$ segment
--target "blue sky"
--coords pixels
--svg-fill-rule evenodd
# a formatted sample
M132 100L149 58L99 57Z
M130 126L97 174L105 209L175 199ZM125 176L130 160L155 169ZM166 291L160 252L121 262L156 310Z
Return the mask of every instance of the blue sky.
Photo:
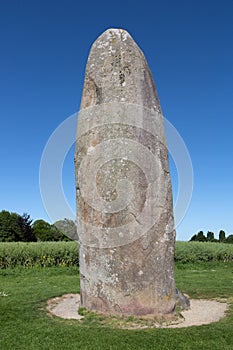
M233 164L232 160L233 140L232 134L233 122L233 2L229 0L217 1L147 1L141 2L120 0L116 2L104 1L19 1L13 0L0 2L0 33L1 38L0 73L0 104L1 126L0 151L1 157L0 188L0 208L21 214L28 212L33 219L42 218L49 221L40 196L39 181L39 169L41 156L46 143L53 131L68 117L78 111L81 97L86 61L91 44L107 28L123 28L128 30L145 54L154 77L164 116L172 123L184 140L192 160L194 176L194 186L192 199L186 216L177 229L177 239L187 240L200 230L217 232L223 228L227 234L233 233ZM65 160L63 171L63 184L67 200L75 211L75 200L73 158L73 147ZM177 172L171 159L171 172L175 199L177 195Z

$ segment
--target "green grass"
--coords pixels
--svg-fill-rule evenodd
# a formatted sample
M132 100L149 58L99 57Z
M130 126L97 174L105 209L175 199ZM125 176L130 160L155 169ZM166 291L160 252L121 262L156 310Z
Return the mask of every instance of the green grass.
M87 350L91 349L96 350L146 350L150 349L163 350L233 350L233 304L229 309L227 317L216 323L197 327L192 327L181 329L153 329L133 330L113 329L108 326L102 326L93 318L83 323L73 320L64 320L54 317L49 317L43 309L47 299L67 293L79 291L78 267L54 267L50 268L34 268L28 269L20 268L0 270L0 350L7 350L26 350L48 350L71 350L76 349ZM175 269L176 279L178 288L196 298L230 298L233 302L233 263L215 263L184 264L178 263ZM5 292L6 296L1 296L1 292Z
M213 262L209 262L207 263L192 263L186 264L176 263L175 268L175 278L179 288L182 292L187 293L190 297L195 298L229 298L233 297L233 263Z

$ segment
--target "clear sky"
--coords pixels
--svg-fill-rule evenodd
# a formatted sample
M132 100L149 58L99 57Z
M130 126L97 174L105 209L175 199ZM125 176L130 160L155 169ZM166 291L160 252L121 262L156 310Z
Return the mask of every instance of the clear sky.
M49 221L40 196L39 179L39 168L42 153L46 143L53 131L68 117L78 111L81 97L86 60L92 43L106 28L124 28L129 32L144 52L155 80L164 116L170 121L183 138L192 159L194 178L193 194L187 214L177 229L177 239L187 240L200 230L217 232L223 228L227 235L233 232L233 77L233 0L179 1L166 0L160 1L78 1L70 0L44 1L0 1L0 105L1 127L0 147L1 161L0 184L0 208L21 214L28 212L33 220L41 218ZM63 184L67 200L75 211L75 198L73 156L72 147L65 161L63 172ZM175 201L177 194L177 173L171 159L171 171Z

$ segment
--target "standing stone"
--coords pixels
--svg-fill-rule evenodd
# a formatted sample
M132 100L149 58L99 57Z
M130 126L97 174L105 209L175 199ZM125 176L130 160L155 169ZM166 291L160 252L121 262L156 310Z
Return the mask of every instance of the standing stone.
M107 314L144 315L168 314L173 312L178 302L187 307L188 302L176 288L174 278L174 256L175 236L171 185L168 163L168 154L164 131L162 112L153 79L145 58L142 52L128 33L121 29L109 29L96 40L91 49L87 63L83 93L79 115L75 159L77 206L77 219L79 239L80 276L81 290L81 306Z

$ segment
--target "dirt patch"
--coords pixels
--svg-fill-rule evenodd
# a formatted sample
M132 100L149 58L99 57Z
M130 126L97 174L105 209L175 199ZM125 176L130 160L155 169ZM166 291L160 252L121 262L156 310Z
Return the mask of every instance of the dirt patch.
M181 312L181 316L178 321L174 324L164 325L155 324L154 327L169 328L179 328L193 326L198 326L211 323L216 322L223 318L228 307L228 304L225 302L213 300L195 299L190 299L190 309ZM60 297L58 297L48 300L46 309L50 314L66 319L74 319L79 320L85 317L78 314L78 309L80 305L80 294L67 294ZM138 328L142 328L138 323Z
M80 305L80 295L78 294L67 294L60 297L56 297L48 300L46 309L50 312L49 313L62 318L67 319L75 319L79 320L83 318L84 317L78 314L78 309Z
M211 323L216 322L223 318L228 307L228 304L225 302L221 302L214 300L190 299L190 309L180 312L183 318L179 323L172 325L166 327L173 328L179 328L193 326L197 326Z

